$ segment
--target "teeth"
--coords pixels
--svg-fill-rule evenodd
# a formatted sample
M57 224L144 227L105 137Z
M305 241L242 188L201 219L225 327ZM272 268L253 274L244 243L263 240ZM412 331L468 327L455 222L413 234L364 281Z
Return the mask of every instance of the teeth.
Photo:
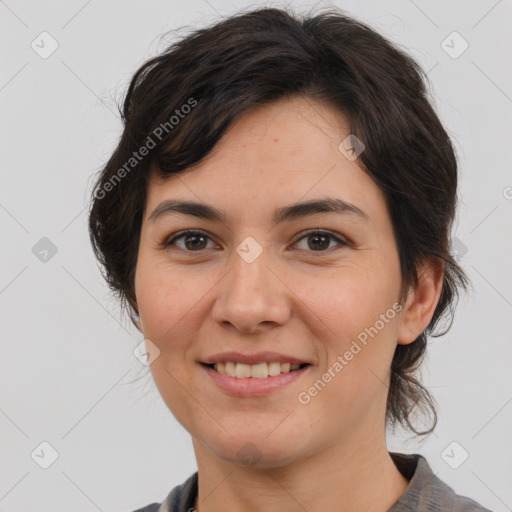
M264 362L252 365L242 363L226 362L219 362L214 365L214 367L218 372L232 377L243 378L265 378L269 376L276 376L282 373L288 373L291 371L300 369L300 364L272 362L268 363Z
M250 373L252 378L264 378L268 377L268 367L267 363L264 362L262 363L250 366Z
M237 363L235 369L235 377L240 378L247 378L251 376L251 365L245 364Z
M225 374L234 377L235 375L235 368L236 364L232 362L226 362L225 365L224 370L225 368ZM221 371L220 370L217 364L217 371Z
M271 376L275 376L280 374L281 372L281 364L278 362L271 362L269 363L268 364L268 375Z

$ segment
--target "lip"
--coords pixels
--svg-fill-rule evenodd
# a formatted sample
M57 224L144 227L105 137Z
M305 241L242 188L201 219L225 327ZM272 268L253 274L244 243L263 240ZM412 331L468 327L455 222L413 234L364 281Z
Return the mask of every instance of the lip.
M282 388L296 381L309 372L311 366L275 376L271 376L264 378L240 378L228 376L220 373L204 364L199 365L219 388L226 393L238 397L252 397L263 396Z
M273 362L297 364L302 364L306 363L311 364L311 361L299 359L290 355L288 355L267 351L250 354L246 354L239 352L232 351L228 352L224 352L215 354L200 362L207 364L212 364L220 362L231 362L248 364L252 365L264 362Z

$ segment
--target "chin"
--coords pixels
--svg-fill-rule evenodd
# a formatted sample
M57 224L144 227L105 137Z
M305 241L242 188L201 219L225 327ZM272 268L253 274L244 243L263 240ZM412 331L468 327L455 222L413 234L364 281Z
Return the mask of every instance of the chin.
M286 447L282 446L277 447L268 442L264 444L260 441L258 444L248 440L244 443L236 442L232 448L222 448L218 446L215 447L215 454L220 458L232 464L256 470L273 469L287 466L293 463L297 458L297 453L293 446Z
M292 464L300 455L300 448L296 439L286 434L279 436L275 431L268 435L272 428L268 428L263 434L260 430L252 432L248 429L237 429L229 430L233 437L225 436L221 439L203 439L203 443L216 457L229 463L257 470L283 467Z

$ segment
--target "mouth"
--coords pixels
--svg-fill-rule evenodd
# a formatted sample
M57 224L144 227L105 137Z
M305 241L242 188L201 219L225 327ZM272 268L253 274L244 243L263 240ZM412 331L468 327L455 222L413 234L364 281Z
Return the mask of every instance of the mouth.
M295 363L273 361L250 364L228 361L221 361L214 363L199 363L207 376L216 388L229 395L240 398L259 397L265 397L272 393L276 393L305 377L312 370L313 365L309 363Z
M201 363L202 365L211 369L223 375L240 379L265 379L279 376L279 375L291 373L301 370L311 365L308 363L299 364L295 363L282 363L275 361L256 363L258 364L249 364L227 361L208 364L209 363Z

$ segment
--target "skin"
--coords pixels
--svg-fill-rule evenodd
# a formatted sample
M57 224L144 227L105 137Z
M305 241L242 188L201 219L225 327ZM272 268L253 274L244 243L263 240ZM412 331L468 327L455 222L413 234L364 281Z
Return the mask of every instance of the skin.
M147 190L147 205L142 224L135 284L141 331L161 352L150 368L156 385L169 410L192 436L199 474L199 489L195 509L203 512L307 510L311 512L369 510L386 512L405 491L409 482L399 473L387 451L384 421L391 363L396 344L410 344L428 325L440 295L443 267L424 266L417 289L410 289L402 308L306 406L296 397L319 379L365 328L370 327L398 301L401 286L400 265L392 225L382 191L359 166L359 162L347 159L337 148L350 132L346 118L330 106L300 95L253 109L233 125L205 160L180 175L164 180L153 175ZM233 397L220 390L197 363L212 354L229 350L252 352L270 350L293 355L313 364L299 380L265 396L247 398ZM353 214L321 213L271 226L272 211L292 203L332 196L354 204L368 216L367 221ZM150 213L166 198L203 202L225 211L226 223L173 213L149 223ZM264 250L254 262L248 264L235 250L250 235ZM254 466L242 462L236 454L248 442L256 447L261 457ZM165 249L164 242L184 229L198 229L206 233L207 239L182 238ZM331 232L332 237L319 241L305 231L317 229ZM341 246L336 237L348 243Z

